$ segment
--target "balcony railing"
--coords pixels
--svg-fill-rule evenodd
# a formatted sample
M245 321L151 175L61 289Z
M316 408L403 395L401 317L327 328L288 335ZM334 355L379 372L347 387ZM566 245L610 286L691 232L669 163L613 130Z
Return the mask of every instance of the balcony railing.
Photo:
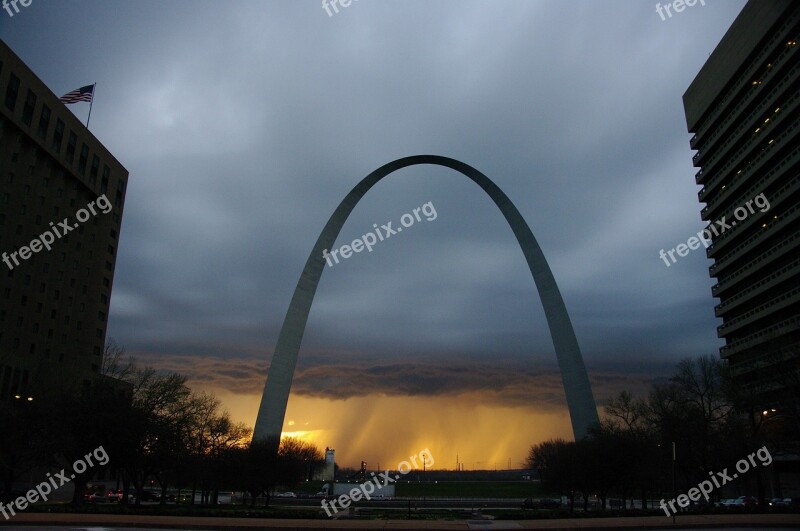
M711 159L703 163L703 167L695 176L696 183L701 185L702 175L712 171L718 160L723 155L730 144L740 139L744 129L752 128L756 124L768 125L773 126L778 121L774 115L780 112L784 116L791 113L798 104L800 97L800 91L796 92L789 97L781 100L779 92L786 88L787 84L795 80L792 78L800 72L800 63L793 67L790 71L769 94L764 97L759 105L742 122L735 131L726 136L727 139L724 144L714 149ZM761 118L772 106L776 107L765 119ZM739 149L735 155L725 157L729 159L736 157L743 150ZM726 121L734 119L736 115L732 114L727 117ZM698 152L693 158L694 163L702 152ZM751 136L746 145L751 143L753 137ZM720 133L716 131L715 136Z
M744 350L755 345L759 344L779 336L787 334L795 330L800 329L800 316L793 316L776 324L733 342L721 348L720 352L722 356L726 357Z
M777 30L772 33L772 36L767 43L763 46L761 51L757 57L751 61L750 65L734 83L730 85L730 89L726 93L710 114L700 122L696 128L697 133L690 139L690 144L693 149L698 137L703 136L708 128L718 117L727 102L747 84L750 84L756 73L756 69L760 67L768 54L774 46L785 39L784 33L788 32L789 28L800 20L800 10L794 10L791 14Z
M780 135L774 138L763 147L760 153L747 163L744 168L740 170L734 178L734 180L738 180L752 174L753 171L758 168L773 151L792 140L800 127L800 121L795 121ZM729 168L733 166L742 163L737 159L731 159L716 176L711 179L698 193L698 197L700 201L704 201L706 197L712 190L725 176Z
M740 204L750 198L754 197L765 189L766 185L777 179L782 178L784 173L788 172L796 163L800 161L800 144L796 148L785 157L771 170L744 192L743 192L735 203ZM741 176L737 176L726 188L727 189L714 196L701 211L701 215L702 219L707 219L717 205L718 206L728 198L738 186Z
M797 287L761 305L717 327L718 337L722 337L752 322L757 318L764 317L780 309L800 300L800 287Z
M729 275L712 287L712 295L717 296L740 280L753 273L758 267L762 267L773 260L778 258L787 252L793 249L793 245L797 243L800 238L800 233L794 233L764 252L760 254L751 261Z
M796 204L781 213L781 217L777 219L773 218L771 223L765 224L767 226L756 232L731 251L715 260L715 262L709 269L711 276L718 276L719 272L728 266L744 253L753 249L760 240L794 223L800 213L800 204Z
M747 301L754 296L776 285L797 274L800 267L800 257L780 269L748 287L744 290L729 298L723 303L718 304L715 308L715 316L720 317L724 313Z

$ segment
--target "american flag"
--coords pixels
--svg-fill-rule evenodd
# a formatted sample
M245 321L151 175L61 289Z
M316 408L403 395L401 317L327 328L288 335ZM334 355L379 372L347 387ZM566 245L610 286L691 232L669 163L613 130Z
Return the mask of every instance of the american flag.
M94 85L88 85L64 94L60 99L61 102L65 104L70 104L80 102L91 102L93 97Z

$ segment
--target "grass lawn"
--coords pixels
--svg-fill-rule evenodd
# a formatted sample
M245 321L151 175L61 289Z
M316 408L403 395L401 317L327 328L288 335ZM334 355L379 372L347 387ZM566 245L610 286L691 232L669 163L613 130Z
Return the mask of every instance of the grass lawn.
M549 493L543 492L539 483L520 481L467 481L411 482L401 481L396 484L395 495L399 497L419 497L480 498L536 498L547 497ZM310 481L301 483L287 489L299 494L303 493L313 495L321 490L325 482L317 481Z

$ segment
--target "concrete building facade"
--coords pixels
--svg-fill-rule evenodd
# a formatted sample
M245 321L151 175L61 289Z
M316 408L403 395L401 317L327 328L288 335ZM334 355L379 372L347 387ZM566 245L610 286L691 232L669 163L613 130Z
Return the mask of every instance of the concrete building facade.
M726 341L719 354L728 361L742 386L754 396L758 407L768 411L784 402L800 368L800 45L800 2L789 0L749 1L686 91L683 99L691 146L695 151L696 183L702 187L697 196L704 206L700 217L715 229L706 255L714 261L709 271L716 281L711 294L720 300L714 311L722 321L717 334ZM762 193L770 207L752 210L746 205Z
M67 386L86 392L92 387L100 372L128 174L124 167L4 42L0 41L0 253L4 253L4 262L0 262L0 401L32 398L47 385ZM41 244L52 238L49 250Z

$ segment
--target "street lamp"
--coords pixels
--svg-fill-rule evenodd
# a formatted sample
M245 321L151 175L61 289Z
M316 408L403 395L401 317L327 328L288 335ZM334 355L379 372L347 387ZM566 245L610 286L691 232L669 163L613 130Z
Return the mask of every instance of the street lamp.
M676 492L676 443L672 440L672 481L673 499L677 499ZM672 517L673 524L675 524L675 513L673 510Z
M427 462L427 458L426 454L422 453L421 455L423 460L423 482L427 482L426 467ZM424 488L423 489L423 505L427 504L426 503L426 492Z

